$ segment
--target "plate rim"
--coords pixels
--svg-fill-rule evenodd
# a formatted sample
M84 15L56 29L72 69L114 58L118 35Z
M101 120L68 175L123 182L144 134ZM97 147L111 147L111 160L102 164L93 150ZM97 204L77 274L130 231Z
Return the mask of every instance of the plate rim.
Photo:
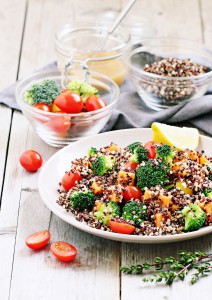
M212 233L212 226L205 227L193 232L183 233L171 235L150 236L132 235L128 235L105 231L99 229L93 228L89 226L84 222L77 221L73 215L66 215L66 210L58 205L58 208L53 206L46 196L42 188L42 178L44 175L49 164L55 159L68 149L79 144L83 141L83 143L94 139L100 136L115 135L121 132L141 131L145 131L148 133L152 132L151 128L131 128L129 129L124 129L111 131L97 134L92 136L86 137L79 141L70 144L56 152L55 154L50 157L41 170L38 177L38 190L42 200L47 207L56 215L63 220L73 226L87 233L100 237L108 239L113 240L124 242L135 243L145 243L149 244L154 243L170 243L174 242L187 240L196 238L207 235ZM212 145L212 138L200 134L200 138L210 142ZM62 208L62 211L59 210Z

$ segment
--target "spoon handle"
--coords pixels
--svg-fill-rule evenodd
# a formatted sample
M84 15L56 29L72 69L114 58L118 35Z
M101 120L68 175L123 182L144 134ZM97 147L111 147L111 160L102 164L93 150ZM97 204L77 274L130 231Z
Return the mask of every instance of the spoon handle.
M112 34L113 32L122 20L126 15L133 5L135 4L136 0L130 0L122 10L118 16L112 24L110 28L108 30L108 34Z

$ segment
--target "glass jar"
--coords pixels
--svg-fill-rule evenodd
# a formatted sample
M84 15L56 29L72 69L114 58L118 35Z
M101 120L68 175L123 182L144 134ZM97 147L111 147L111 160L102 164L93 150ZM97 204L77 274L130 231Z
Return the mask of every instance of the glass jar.
M82 68L82 64L87 66L89 70L105 74L115 81L118 85L122 84L125 78L126 70L124 65L121 60L121 57L126 47L129 40L129 34L124 30L121 27L117 28L115 32L107 37L107 32L108 26L96 23L87 23L77 22L75 23L66 25L57 32L55 36L55 47L57 56L58 66L59 69L64 69L67 64L71 64L72 68Z

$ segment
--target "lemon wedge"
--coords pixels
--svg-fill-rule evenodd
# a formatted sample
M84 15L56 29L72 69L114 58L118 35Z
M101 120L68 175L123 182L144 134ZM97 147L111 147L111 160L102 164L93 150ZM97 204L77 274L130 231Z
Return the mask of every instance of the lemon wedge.
M180 127L172 126L156 122L154 122L151 127L152 129L153 137L153 141L158 142L172 146L176 147L179 150L184 150L187 148L191 150L195 150L198 146L199 142L199 134L197 129L193 128L189 128L185 127L181 128Z

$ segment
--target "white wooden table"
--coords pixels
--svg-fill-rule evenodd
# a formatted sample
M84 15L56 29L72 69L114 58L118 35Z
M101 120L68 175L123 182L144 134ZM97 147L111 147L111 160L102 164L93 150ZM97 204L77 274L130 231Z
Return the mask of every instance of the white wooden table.
M58 150L47 145L34 134L24 116L20 113L4 106L0 106L0 178L1 200L0 227L0 300L81 299L108 299L120 299L124 300L133 299L181 299L186 300L212 299L211 276L200 281L197 285L191 286L187 281L176 283L172 287L162 286L151 286L142 284L140 277L119 274L119 265L132 264L157 256L175 255L179 249L193 250L198 249L212 253L212 235L186 242L162 245L147 245L127 244L105 240L82 232L67 224L51 213L44 205L37 190L37 180L39 172L34 174L29 174L20 167L18 160L20 154L27 149L35 149L41 153L45 161ZM106 10L113 8L118 11L125 2L121 0L111 1L97 0L93 1L85 0L0 0L0 35L1 39L0 54L0 89L4 88L16 80L30 73L55 59L53 43L53 34L61 26L86 14L94 17L99 9ZM172 36L194 39L212 46L212 26L211 22L212 0L139 0L131 15L149 18L158 36ZM78 250L78 256L72 264L63 264L56 260L50 253L48 247L43 251L34 253L26 247L24 241L26 237L33 232L49 228L52 235L52 241L61 240L67 241L75 245Z

